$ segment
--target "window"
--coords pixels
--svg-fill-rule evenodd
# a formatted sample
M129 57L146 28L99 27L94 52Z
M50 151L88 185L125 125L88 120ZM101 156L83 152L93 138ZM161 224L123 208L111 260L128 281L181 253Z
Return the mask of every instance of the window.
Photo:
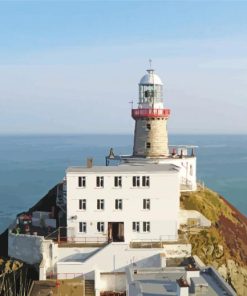
M97 209L100 210L104 210L104 200L102 199L97 199Z
M132 230L136 232L140 232L140 222L133 222L132 225Z
M146 143L146 148L149 149L151 148L151 143L149 142Z
M96 179L96 187L104 187L104 177L102 176L97 176Z
M116 199L115 202L115 209L120 210L122 210L123 204L122 199Z
M147 124L146 125L146 130L151 130L151 124L149 123Z
M150 222L143 222L143 232L150 232Z
M104 232L104 227L105 229L104 224L105 226L104 222L97 222L97 228L98 232Z
M114 186L117 187L122 187L122 177L120 176L115 176L114 179Z
M83 232L86 233L86 231L87 227L86 222L79 222L79 232Z
M132 181L133 187L140 187L140 176L133 176L133 177Z
M148 210L150 210L150 199L143 199L143 209Z
M86 210L86 199L79 199L79 209L82 210Z
M149 187L150 185L150 177L148 176L142 176L142 186L145 187Z
M86 177L85 176L82 176L78 177L78 187L86 187Z

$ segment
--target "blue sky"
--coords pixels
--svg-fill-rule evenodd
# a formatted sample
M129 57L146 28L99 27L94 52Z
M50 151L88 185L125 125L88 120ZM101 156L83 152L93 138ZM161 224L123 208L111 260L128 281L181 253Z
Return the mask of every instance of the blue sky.
M50 1L0 1L0 133L133 133L133 121L130 116L130 106L129 101L137 99L137 84L148 66L148 59L152 58L154 67L165 84L165 105L172 110L169 126L169 131L173 133L247 133L247 2L228 1Z

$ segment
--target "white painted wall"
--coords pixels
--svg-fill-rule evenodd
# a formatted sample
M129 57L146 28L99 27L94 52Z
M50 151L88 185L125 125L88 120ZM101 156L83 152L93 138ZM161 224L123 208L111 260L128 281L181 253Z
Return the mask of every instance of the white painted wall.
M99 173L95 172L93 168L91 172L68 172L66 177L67 181L67 225L70 231L70 238L76 240L80 241L80 238L87 237L95 238L99 237L107 239L108 228L108 222L124 222L124 230L125 242L138 239L147 240L152 240L169 239L173 240L177 238L179 205L179 183L177 171L160 171L156 172L150 171L140 173L137 165L136 172L109 172ZM132 187L132 176L150 176L150 187ZM78 187L78 176L86 176L87 183L86 188ZM96 188L96 176L104 176L104 188ZM142 222L149 221L151 226L151 231L146 233L142 231ZM143 199L147 198L151 200L151 210L143 210ZM141 230L139 233L132 230L132 221L141 222ZM122 176L122 187L114 187L114 176ZM123 199L123 210L115 210L115 199ZM79 222L87 222L87 233L79 233ZM87 210L79 210L79 199L86 199L87 203ZM105 205L105 210L97 210L97 199L104 199ZM97 222L105 222L105 232L101 233L97 231Z
M177 283L177 293L178 291L177 295L180 296L188 296L189 294L189 288L187 287L180 287Z
M160 267L162 261L160 257L160 253L162 253L162 249L130 249L128 244L118 243L111 243L102 249L93 256L84 262L57 262L57 272L59 278L63 278L67 275L71 274L71 277L78 276L83 273L88 279L94 279L94 270L100 270L105 272L124 271L127 266L134 264L139 267Z
M97 286L97 290L104 291L120 291L118 292L125 291L126 289L126 277L125 273L119 273L115 272L117 273L100 273L99 282L97 283L95 283L95 289Z
M199 223L199 226L204 227L210 227L211 225L211 221L204 216L204 215L197 211L193 210L188 210L180 209L179 214L179 223L180 225L184 225L187 224L189 218L190 219L198 219Z
M19 234L19 235L9 232L8 237L8 256L11 257L18 259L30 264L33 264L41 262L42 258L42 243L44 239L44 238L39 236L29 235Z
M39 280L46 280L46 264L45 259L43 259L40 264L39 267Z
M170 157L166 159L161 159L160 158L159 163L163 164L166 163L173 164L179 167L180 168L179 175L181 187L181 191L196 191L197 189L197 180L196 173L197 175L196 164L196 157L195 157L172 158ZM182 186L187 184L185 183L188 182L188 185L191 185L191 188L187 188Z
M191 278L200 277L200 270L187 270L186 273L186 279L189 285L191 285Z

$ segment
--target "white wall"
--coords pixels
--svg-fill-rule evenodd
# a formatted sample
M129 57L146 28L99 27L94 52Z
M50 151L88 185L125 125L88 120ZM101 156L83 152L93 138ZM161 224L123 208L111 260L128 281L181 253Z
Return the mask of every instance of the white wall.
M179 167L180 169L179 176L180 174L180 182L182 191L196 191L197 189L197 178L196 173L197 175L196 164L196 157L186 157L182 158L174 158L160 159L159 162L162 163L168 163L173 164ZM182 186L186 183L186 179L188 182L188 184L191 184L191 188L188 187L186 190L186 188Z
M161 267L161 262L160 253L162 253L162 249L130 249L128 245L124 244L112 243L103 248L93 256L84 262L57 262L57 272L59 278L64 278L69 275L73 278L74 276L78 276L83 273L88 279L94 279L94 270L100 270L105 272L124 271L126 266L133 264L139 267Z
M117 273L100 273L98 282L96 283L95 281L95 288L100 291L120 291L118 292L125 291L126 289L126 277L125 273L119 273L115 272Z
M67 224L68 228L73 229L75 239L82 237L107 237L107 230L108 222L124 222L125 243L137 239L150 240L155 239L159 239L163 236L169 239L169 237L174 240L177 236L178 224L179 198L179 187L178 172L174 171L170 172L153 172L139 173L137 168L135 173L123 173L119 172L115 173L95 173L92 168L92 173L85 172L83 173L77 173L73 172L67 173ZM132 175L145 176L150 176L150 187L132 187ZM151 225L151 232L146 233L142 231L142 222L140 233L132 231L132 222L139 222L148 221ZM82 188L78 187L78 176L86 176L87 180L87 184L86 188ZM104 176L104 188L96 188L96 176ZM122 188L114 187L114 176L122 176ZM151 210L143 210L143 198L151 199ZM79 210L79 199L87 199L87 210ZM123 199L123 210L115 210L115 199ZM87 223L87 233L79 233L79 221ZM104 199L105 203L105 210L97 210L97 199ZM97 231L97 222L105 222L105 232L102 234ZM70 219L76 216L76 219Z
M59 247L58 249L57 247L57 259L56 261L66 262L71 261L69 262L76 260L84 261L85 259L93 254L99 250L101 248L88 248L82 247L84 248L75 247L63 248Z
M179 224L181 225L185 225L188 223L188 219L198 219L199 223L199 226L204 227L210 227L211 225L211 221L204 216L204 215L197 211L193 210L186 210L180 209L179 214Z
M30 264L40 263L42 259L42 243L44 238L39 236L29 235L19 234L19 235L9 232L8 237L8 256L11 257L22 260L23 261Z

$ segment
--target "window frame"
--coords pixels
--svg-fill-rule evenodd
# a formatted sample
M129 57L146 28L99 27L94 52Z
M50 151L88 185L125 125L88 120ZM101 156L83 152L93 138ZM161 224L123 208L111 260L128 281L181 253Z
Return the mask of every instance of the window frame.
M123 199L115 199L115 210L123 210Z
M143 210L150 210L151 208L151 200L148 198L144 198L143 201Z
M135 232L140 232L140 222L138 221L133 221L132 224L132 231Z
M86 210L87 208L87 203L86 199L79 199L79 210Z
M103 199L97 199L97 210L104 210L105 208L105 200Z
M86 186L86 176L79 176L78 179L78 187L83 188L87 187Z
M150 176L142 176L142 187L150 187Z
M104 188L104 176L96 176L96 187L99 188Z
M114 187L122 187L122 176L114 176Z
M151 225L150 221L143 221L142 225L143 223L142 228L143 232L147 233L145 232L151 232L151 227L150 223Z
M80 221L79 224L79 232L82 233L87 233L87 223L85 222Z
M132 179L132 186L135 187L140 187L141 185L141 180L140 176L133 176Z
M104 233L105 231L105 222L104 222L100 221L102 222L97 222L97 231L101 233Z

